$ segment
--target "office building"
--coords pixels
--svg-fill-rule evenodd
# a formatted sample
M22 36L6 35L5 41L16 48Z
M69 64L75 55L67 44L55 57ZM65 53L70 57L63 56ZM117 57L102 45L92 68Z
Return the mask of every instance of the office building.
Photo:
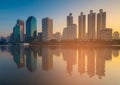
M68 17L67 15L67 27L69 27L72 23L73 25L73 17L71 12Z
M92 10L90 10L90 14L88 14L88 34L89 40L94 40L95 38L95 18L96 14L92 12L94 11Z
M79 37L79 40L84 40L85 38L86 26L86 16L82 14L84 13L82 11L81 14L78 18L78 31L79 35L78 33Z
M119 39L119 32L115 31L113 34L113 39L117 39L115 40Z
M23 42L24 40L24 21L22 20L17 20L17 24L19 25L20 29L20 41Z
M64 28L63 31L62 36L62 40L67 40L68 38L68 28Z
M77 29L77 25L75 24L71 24L73 25L68 26L70 27L64 28L63 33L62 40L73 40L77 39L77 31L76 33Z
M27 19L26 24L26 40L28 41L32 41L36 39L37 33L37 21L35 17L33 16L31 16Z
M71 24L73 25L69 26L68 31L68 40L73 40L77 39L77 25L75 24Z
M107 41L113 40L112 39L112 29L110 28L104 28L106 29L102 29L101 32L101 39Z
M73 17L71 12L68 17L67 15L67 26L68 27L64 28L63 33L62 40L73 40L77 39L77 25L75 24L73 24Z
M17 23L13 29L13 32L14 42L20 42L20 27Z
M47 17L47 18L42 19L42 40L44 41L48 41L52 39L53 35L53 20Z
M97 15L97 39L100 39L100 35L101 35L100 31L105 28L106 28L106 12L103 12L103 9L100 9L98 14Z

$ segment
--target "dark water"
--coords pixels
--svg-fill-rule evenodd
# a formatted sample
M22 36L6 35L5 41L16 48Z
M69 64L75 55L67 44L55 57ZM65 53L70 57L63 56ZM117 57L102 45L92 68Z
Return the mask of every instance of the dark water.
M110 48L106 47L102 48L83 47L75 48L62 47L58 46L49 46L51 47L46 46L42 47L36 46L24 46L20 45L22 46L0 46L0 85L120 85L120 58L119 51L120 53L120 48L114 47L116 48Z

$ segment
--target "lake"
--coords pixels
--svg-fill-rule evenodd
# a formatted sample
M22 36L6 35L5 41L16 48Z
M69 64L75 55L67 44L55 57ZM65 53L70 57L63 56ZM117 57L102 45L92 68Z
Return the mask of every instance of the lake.
M7 45L9 46L0 46L0 85L120 85L120 47L74 47L54 46L27 46L19 45L13 46Z

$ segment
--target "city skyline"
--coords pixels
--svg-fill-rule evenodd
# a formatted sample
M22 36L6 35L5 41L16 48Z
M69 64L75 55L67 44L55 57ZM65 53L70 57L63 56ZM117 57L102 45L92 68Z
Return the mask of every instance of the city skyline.
M93 0L89 1L85 0L69 0L69 3L68 0L58 0L60 1L52 0L48 0L47 3L43 0L33 0L35 1L24 0L18 1L14 0L8 1L10 0L6 0L4 1L0 1L1 2L0 11L1 14L0 15L1 20L0 21L0 36L6 36L10 35L11 32L12 34L12 29L14 26L17 19L23 19L24 21L25 22L29 16L34 16L37 18L37 22L38 26L37 28L38 32L42 30L42 18L47 17L51 17L54 21L54 25L53 27L54 31L53 31L54 33L58 31L62 32L64 27L66 27L66 18L65 18L68 14L69 13L73 13L74 21L74 23L78 25L78 17L80 14L80 12L84 12L85 15L89 14L89 10L93 10L95 13L99 13L99 9L102 9L106 11L107 13L107 23L106 27L109 28L113 28L113 32L115 31L119 31L120 26L119 21L119 15L120 13L118 11L120 1L118 0L115 2L114 0L110 0L108 5L108 0L100 0L102 1ZM51 5L54 4L54 6ZM48 5L50 6L47 6Z

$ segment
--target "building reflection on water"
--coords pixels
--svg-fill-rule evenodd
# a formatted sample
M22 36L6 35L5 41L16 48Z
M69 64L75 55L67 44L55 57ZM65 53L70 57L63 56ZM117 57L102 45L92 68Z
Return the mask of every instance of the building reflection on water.
M37 50L36 52L35 48L31 47L27 47L25 50L26 58L26 65L27 69L31 72L34 72L36 70L37 64Z
M46 71L52 70L53 68L53 53L52 49L44 47L42 49L42 69Z
M66 68L67 72L71 77L73 70L73 66L76 64L77 60L77 49L75 49L63 48L62 51L62 53L64 61L66 61L67 67Z
M6 51L6 50L12 54L13 58L14 61L19 69L25 67L31 72L35 72L37 69L37 65L38 59L37 61L38 56L41 56L42 60L41 65L42 63L41 67L43 71L52 71L50 70L54 69L53 64L54 57L56 57L60 56L62 53L62 58L64 62L66 62L66 69L67 75L68 73L71 77L72 75L74 66L77 65L77 71L83 76L85 74L86 74L91 78L95 76L98 76L99 79L103 79L101 78L105 76L105 69L106 61L112 60L112 53L114 57L118 57L119 55L119 49L117 48L106 48L108 47L100 48L96 48L86 47L76 48L58 47L47 47L29 46L25 46L27 47L20 45L22 46L9 46L8 48L3 47L1 48L0 46L1 51ZM53 57L53 55L54 55L56 56Z
M25 61L24 50L23 46L13 46L15 47L11 46L10 45L9 50L13 56L13 59L15 63L16 63L18 68L21 68L25 66Z

